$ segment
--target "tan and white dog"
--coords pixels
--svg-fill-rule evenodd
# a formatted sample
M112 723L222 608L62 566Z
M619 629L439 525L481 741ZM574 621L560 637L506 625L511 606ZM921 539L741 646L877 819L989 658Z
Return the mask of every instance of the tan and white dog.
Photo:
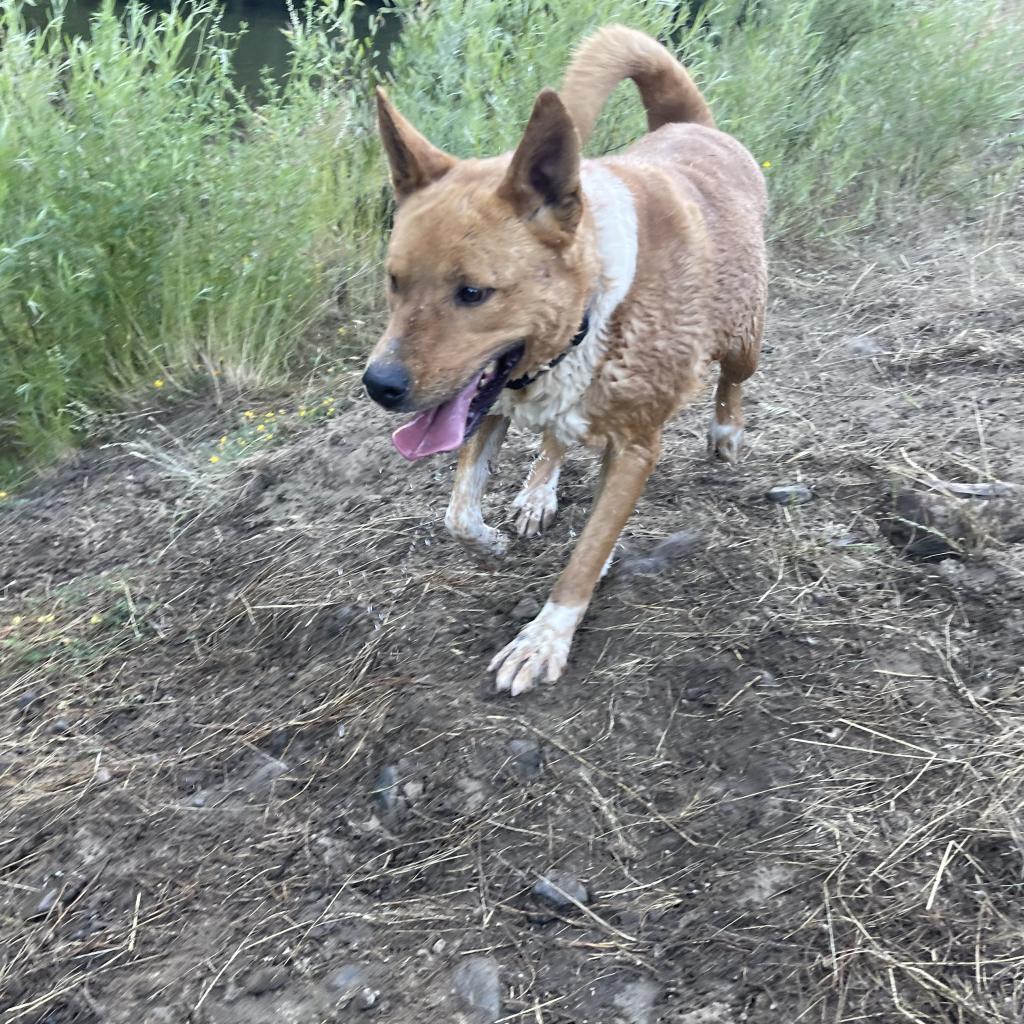
M709 361L721 364L708 447L713 455L735 462L743 440L742 386L758 361L766 298L766 273L762 223L766 202L763 178L755 161L739 142L716 129L709 107L686 72L664 47L638 31L611 25L591 36L574 55L561 91L542 90L516 152L491 158L459 160L433 146L378 92L379 125L398 205L387 258L392 316L362 378L371 397L387 409L418 413L394 434L395 447L409 460L461 448L446 524L453 536L493 557L505 551L506 537L483 521L481 502L489 472L510 423L543 432L542 450L513 506L519 535L535 537L554 520L559 470L568 447L578 441L604 450L595 506L565 569L540 613L491 662L499 689L521 694L540 679L557 680L565 666L575 631L659 455L663 424L697 391ZM649 133L618 156L581 161L580 151L612 89L626 77L636 82L646 109Z

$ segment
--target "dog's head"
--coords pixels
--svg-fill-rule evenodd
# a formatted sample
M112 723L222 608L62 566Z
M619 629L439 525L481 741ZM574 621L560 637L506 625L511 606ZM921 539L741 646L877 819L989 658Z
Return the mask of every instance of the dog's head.
M561 352L577 329L595 269L594 259L579 228L585 214L580 182L579 139L570 115L553 89L540 93L521 142L512 156L460 161L432 145L391 104L378 89L378 121L398 205L386 263L391 314L386 330L371 354L363 379L370 396L387 409L420 413L395 435L396 448L409 459L456 448L475 430L512 376L535 368Z

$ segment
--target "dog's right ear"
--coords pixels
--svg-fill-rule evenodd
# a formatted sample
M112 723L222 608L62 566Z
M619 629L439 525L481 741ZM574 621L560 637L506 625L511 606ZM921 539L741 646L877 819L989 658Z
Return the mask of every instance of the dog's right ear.
M392 184L399 201L440 178L456 163L456 159L433 145L408 122L390 102L383 88L376 87L379 132L389 161Z

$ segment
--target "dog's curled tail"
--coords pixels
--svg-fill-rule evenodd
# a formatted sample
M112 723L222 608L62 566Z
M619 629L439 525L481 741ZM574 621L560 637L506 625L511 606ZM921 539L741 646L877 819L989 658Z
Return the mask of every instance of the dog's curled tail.
M629 77L637 86L647 113L648 127L650 132L668 123L690 122L714 128L715 123L709 107L699 90L684 68L661 44L642 32L619 25L605 26L587 38L576 51L566 74L560 95L575 122L582 143L586 142L608 97L620 81Z

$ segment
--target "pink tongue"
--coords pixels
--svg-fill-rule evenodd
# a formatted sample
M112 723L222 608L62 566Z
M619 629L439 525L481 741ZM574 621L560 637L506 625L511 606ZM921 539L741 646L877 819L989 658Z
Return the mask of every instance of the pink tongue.
M455 450L464 440L469 407L476 392L482 371L458 395L436 407L421 413L393 433L392 438L393 444L401 455L411 461L440 452Z

